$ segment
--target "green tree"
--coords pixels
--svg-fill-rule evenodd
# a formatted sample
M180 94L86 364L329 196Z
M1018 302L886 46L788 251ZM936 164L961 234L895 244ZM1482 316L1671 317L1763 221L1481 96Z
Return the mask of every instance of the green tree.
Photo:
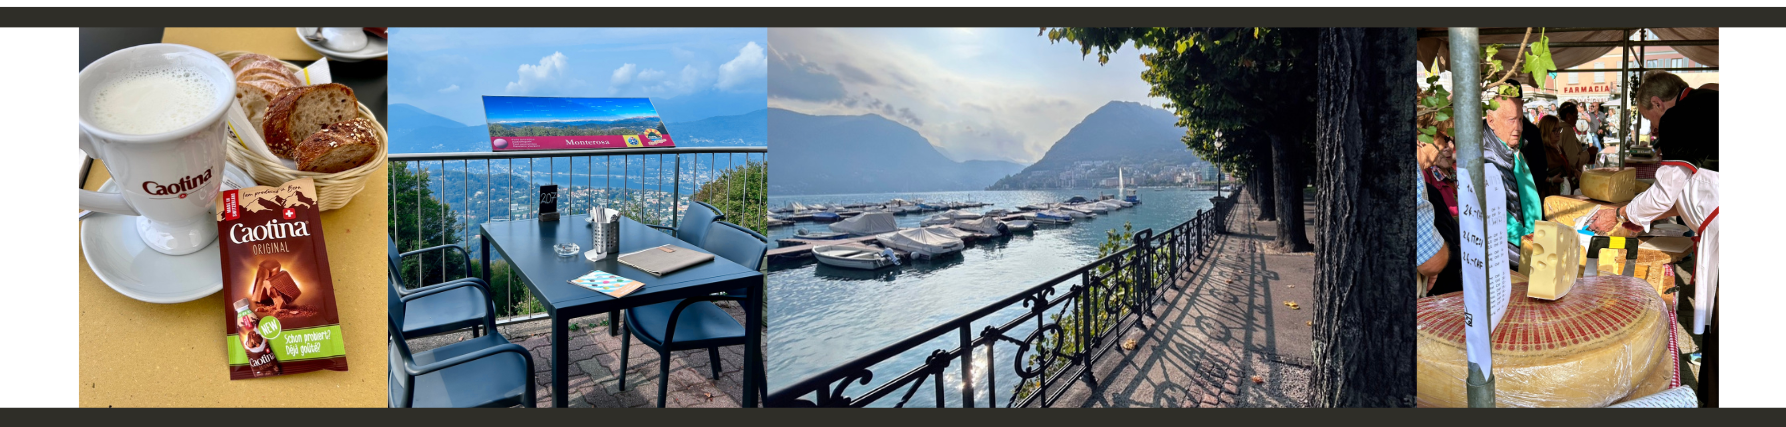
M1313 249L1305 233L1302 190L1309 181L1304 169L1313 164L1315 55L1316 29L1186 27L1182 28L1058 28L1042 30L1051 41L1065 41L1079 45L1082 55L1096 54L1101 64L1126 45L1154 50L1139 55L1146 69L1140 77L1150 85L1150 95L1170 100L1166 107L1179 117L1178 125L1188 129L1183 142L1202 158L1216 163L1245 162L1249 182L1259 186L1269 180L1271 188L1255 193L1273 200L1260 200L1262 206L1276 206L1278 245L1282 250L1307 252Z
M400 251L404 252L442 245L460 244L465 228L448 205L436 199L431 184L431 172L425 169L411 170L408 163L392 162L389 166L391 200L388 215L388 233ZM404 286L415 287L438 283L470 275L476 267L464 264L458 256L438 252L405 257L400 267Z
M711 181L702 184L691 198L692 201L705 202L725 212L727 221L761 233L766 233L767 224L766 161L748 161L744 164L723 171Z

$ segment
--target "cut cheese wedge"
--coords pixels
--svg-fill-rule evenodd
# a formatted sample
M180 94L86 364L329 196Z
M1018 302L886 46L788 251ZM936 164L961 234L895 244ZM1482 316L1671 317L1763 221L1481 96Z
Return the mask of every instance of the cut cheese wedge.
M1565 297L1580 274L1582 253L1579 236L1571 227L1553 221L1536 221L1529 251L1523 250L1521 261L1521 273L1529 278L1527 297L1554 300Z
M1597 200L1613 203L1622 203L1627 202L1633 198L1637 191L1636 168L1602 168L1585 171L1581 174L1581 191L1584 196Z
M1512 298L1498 327L1490 336L1494 366L1496 405L1503 407L1600 407L1653 394L1674 386L1676 362L1669 348L1671 322L1655 291L1635 278L1616 276L1579 278L1568 298L1552 301L1529 298ZM1467 360L1464 341L1465 307L1461 291L1422 299L1417 302L1417 405L1424 407L1466 407ZM1526 293L1526 279L1514 272L1511 292Z

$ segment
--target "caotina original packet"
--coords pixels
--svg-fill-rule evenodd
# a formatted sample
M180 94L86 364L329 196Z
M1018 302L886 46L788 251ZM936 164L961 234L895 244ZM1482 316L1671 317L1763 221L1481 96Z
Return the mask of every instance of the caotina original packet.
M309 177L274 186L258 186L221 192L217 200L216 212L224 285L224 314L229 376L233 380L292 374L321 370L347 371L346 356L320 218L314 183Z

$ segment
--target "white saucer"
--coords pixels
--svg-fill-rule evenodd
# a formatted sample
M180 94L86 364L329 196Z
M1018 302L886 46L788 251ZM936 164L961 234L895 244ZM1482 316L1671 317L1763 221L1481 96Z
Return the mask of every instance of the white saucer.
M386 56L388 52L388 44L386 39L367 34L367 45L359 50L348 52L333 50L323 46L304 37L304 29L313 27L296 27L295 32L300 40L305 44L335 62L351 63Z
M94 212L81 221L81 241L83 253L91 269L102 281L121 294L144 302L170 304L196 300L220 291L223 287L219 246L215 241L197 252L179 256L165 255L147 247L136 234L137 217ZM225 167L225 184L232 181L253 183L252 179L233 165ZM119 191L117 182L109 180L97 190L102 193ZM236 189L233 185L224 185L223 189Z

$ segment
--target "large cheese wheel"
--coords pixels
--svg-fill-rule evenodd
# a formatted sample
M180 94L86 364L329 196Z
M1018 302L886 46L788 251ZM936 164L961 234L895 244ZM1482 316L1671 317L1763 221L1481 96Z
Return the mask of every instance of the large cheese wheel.
M1613 208L1622 207L1625 203L1610 203L1591 199L1581 196L1550 196L1543 199L1543 220L1557 222L1573 227L1581 217L1592 214L1598 207L1609 207ZM1621 226L1616 228L1606 235L1622 237L1635 237L1637 232Z
M1497 407L1600 407L1664 391L1676 382L1669 335L1672 325L1655 291L1638 279L1620 276L1598 276L1578 279L1567 297L1554 301L1516 297L1526 292L1525 278L1514 272L1512 294L1505 317L1491 336ZM1417 405L1427 407L1466 407L1467 360L1465 353L1463 292L1420 299L1417 304Z

